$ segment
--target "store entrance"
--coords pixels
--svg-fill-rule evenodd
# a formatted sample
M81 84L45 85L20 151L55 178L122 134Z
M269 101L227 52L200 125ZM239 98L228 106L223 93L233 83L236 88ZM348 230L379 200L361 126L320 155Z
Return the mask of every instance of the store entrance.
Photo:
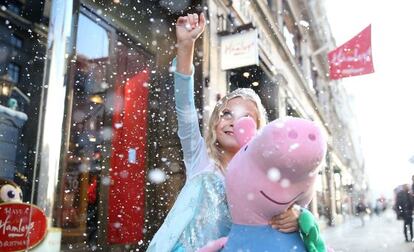
M150 76L151 57L143 50L119 35L114 28L100 20L85 10L79 15L76 46L76 61L71 68L71 86L68 95L69 102L68 123L65 130L68 137L60 184L60 194L61 208L55 209L57 226L62 228L62 249L70 248L95 249L105 243L120 244L136 243L143 238L145 191L145 177L146 161L148 84Z
M267 111L269 120L273 120L277 118L278 114L277 110L277 106L278 88L275 82L276 81L272 81L268 74L259 66L251 66L243 67L235 69L231 69L228 73L230 86L230 91L233 91L238 88L251 88L258 94L261 99L262 103Z
M238 88L251 88L257 92L258 92L259 88L259 85L262 84L264 72L263 71L260 67L256 66L246 66L248 67L243 67L235 69L231 69L228 73L229 75L230 87L230 91L233 91Z

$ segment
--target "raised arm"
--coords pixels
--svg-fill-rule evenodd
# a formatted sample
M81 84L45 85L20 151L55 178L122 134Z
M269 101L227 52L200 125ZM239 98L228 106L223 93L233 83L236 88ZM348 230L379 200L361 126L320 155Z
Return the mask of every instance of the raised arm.
M194 45L197 38L201 35L204 30L205 24L205 18L202 12L200 16L196 14L189 14L186 16L182 16L178 18L176 25L177 47L177 72L186 75L192 75L192 69L194 49Z
M177 55L176 62L173 63L173 68L175 67L174 77L175 85L175 94L176 108L178 123L178 135L180 139L183 150L187 177L190 177L208 165L208 156L204 140L201 135L198 123L198 116L195 108L194 97L193 62L193 54L195 41L200 36L204 29L205 25L205 19L202 13L199 18L197 14L190 14L187 16L178 18L176 26L177 44Z

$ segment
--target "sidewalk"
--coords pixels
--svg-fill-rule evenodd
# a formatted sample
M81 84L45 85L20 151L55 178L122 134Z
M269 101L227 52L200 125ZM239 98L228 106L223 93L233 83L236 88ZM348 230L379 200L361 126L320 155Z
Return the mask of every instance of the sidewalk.
M349 217L341 224L337 226L324 228L321 232L328 246L332 248L337 252L414 252L414 243L406 243L403 232L403 222L397 220L392 210L388 210L388 211L379 216L372 216L372 218L366 219L364 227L361 224L361 220L356 217Z

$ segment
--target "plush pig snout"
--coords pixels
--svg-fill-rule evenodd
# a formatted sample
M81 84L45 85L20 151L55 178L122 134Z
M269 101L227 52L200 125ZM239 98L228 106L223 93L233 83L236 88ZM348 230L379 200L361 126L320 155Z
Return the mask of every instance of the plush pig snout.
M313 122L305 119L288 117L288 119L282 119L272 122L272 126L265 129L269 130L273 141L267 141L268 146L267 150L275 150L269 156L268 161L270 166L278 168L283 176L293 180L302 179L307 176L317 168L322 161L326 151L326 141L319 127Z

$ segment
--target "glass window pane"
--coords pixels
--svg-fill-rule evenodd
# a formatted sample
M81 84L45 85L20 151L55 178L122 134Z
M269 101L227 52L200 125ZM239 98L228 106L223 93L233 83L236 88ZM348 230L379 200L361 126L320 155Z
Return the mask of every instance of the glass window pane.
M118 36L112 27L103 22L95 22L90 12L79 15L76 46L76 59L73 69L73 78L70 82L73 88L70 92L71 111L66 115L70 120L68 149L64 161L60 192L61 209L57 209L58 225L63 228L62 247L80 248L88 244L89 248L98 243L99 235L98 228L106 230L105 237L100 237L113 244L135 243L143 239L145 204L145 173L146 167L148 83L150 74L149 65L149 58L140 48ZM103 216L102 212L108 212L108 216Z
M1 191L0 200L0 221L5 228L4 221L5 205L14 210L24 207L35 211L40 210L34 206L26 203L35 204L36 186L38 179L36 175L37 163L37 152L39 132L39 122L45 62L48 24L47 19L39 19L49 11L43 12L45 1L1 1L0 6L0 109L0 187ZM0 251L21 251L26 250L24 243L37 234L30 232L30 236L23 236L24 244L18 239L20 234L8 236L8 240L4 240L4 234L0 240ZM16 220L22 220L21 226L26 226L25 219L29 215L8 215L7 223L11 223ZM4 185L10 185L14 189L8 191L4 198ZM10 243L6 249L6 242ZM23 245L18 248L19 243ZM9 205L3 203L14 204Z
M7 72L10 81L14 83L18 83L20 74L20 66L14 63L10 63L8 66L8 74Z
M78 56L84 57L90 60L95 59L99 59L103 58L108 57L109 51L109 41L107 31L89 18L84 15L79 15L78 28L77 44L76 51ZM89 36L82 36L86 34Z
M19 37L18 36L13 34L14 35L10 36L10 41L11 45L17 48L22 48L23 44L23 40Z
M108 85L109 43L110 39L108 31L85 15L80 14L78 24L76 47L76 61L74 65L74 78L70 81L73 88L69 95L72 105L71 113L67 113L70 120L69 144L65 159L63 175L61 182L61 195L62 207L58 222L63 229L63 243L69 243L96 240L97 234L97 210L99 197L98 192L101 181L99 177L102 166L102 152L104 151L103 138L101 134L104 130L105 106L104 101L107 94ZM88 34L88 36L81 35Z

